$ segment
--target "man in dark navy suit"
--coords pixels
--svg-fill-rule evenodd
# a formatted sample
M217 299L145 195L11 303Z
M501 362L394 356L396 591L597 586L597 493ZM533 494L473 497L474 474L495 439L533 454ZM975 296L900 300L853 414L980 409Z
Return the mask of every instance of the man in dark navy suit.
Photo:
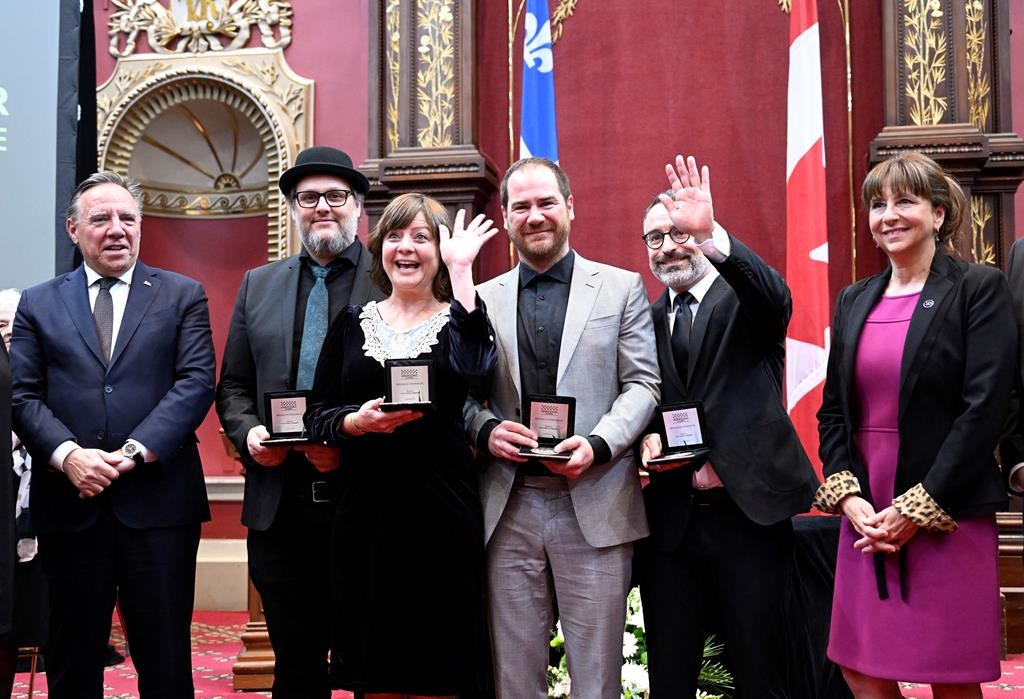
M152 268L139 261L141 210L138 188L116 173L93 174L77 188L68 209L67 230L85 262L74 271L24 291L15 319L11 351L15 431L22 437L36 465L30 497L44 568L50 580L52 608L47 669L50 697L101 698L104 661L115 599L119 599L138 674L141 697L193 697L190 637L196 557L201 525L210 515L195 434L213 399L215 363L205 291L198 282L171 272Z

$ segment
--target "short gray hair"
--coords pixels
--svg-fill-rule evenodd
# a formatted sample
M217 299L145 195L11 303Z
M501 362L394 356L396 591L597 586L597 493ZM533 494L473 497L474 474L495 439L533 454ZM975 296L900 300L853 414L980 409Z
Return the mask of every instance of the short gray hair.
M17 288L8 288L0 290L0 306L3 306L5 303L10 302L16 307L20 301L21 293Z
M674 192L671 188L655 195L644 211L643 220L645 220L650 211L657 206L662 205L660 197L664 195L671 199L673 198Z
M93 174L79 184L70 201L67 211L67 216L73 223L77 223L79 214L78 205L83 194L94 187L104 184L114 184L128 191L135 201L138 213L141 219L142 213L142 193L141 188L137 182L117 173L109 171L101 171Z

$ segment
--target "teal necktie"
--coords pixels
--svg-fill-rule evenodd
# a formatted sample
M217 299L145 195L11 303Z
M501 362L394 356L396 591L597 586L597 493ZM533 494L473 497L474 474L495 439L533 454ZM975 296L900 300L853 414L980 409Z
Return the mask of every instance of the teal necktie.
M320 352L328 327L328 294L325 279L329 272L328 268L310 262L309 268L315 278L315 282L307 300L296 381L296 389L311 389Z

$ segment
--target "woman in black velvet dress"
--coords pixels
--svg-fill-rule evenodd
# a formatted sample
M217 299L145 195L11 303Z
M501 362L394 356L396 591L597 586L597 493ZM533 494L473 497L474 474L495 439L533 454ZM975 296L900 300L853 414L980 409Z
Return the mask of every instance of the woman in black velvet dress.
M445 210L437 201L420 194L405 194L392 201L369 236L373 279L389 296L385 301L347 307L333 324L324 343L306 421L313 438L341 448L337 506L333 536L333 613L332 674L335 686L353 690L360 696L471 696L486 691L489 680L489 643L484 613L484 561L482 517L475 473L461 413L470 383L485 378L497 361L491 331L473 285L471 266L483 244L498 231L482 215L463 226L463 211L456 216L453 233ZM386 359L431 359L434 383L430 409L382 411Z

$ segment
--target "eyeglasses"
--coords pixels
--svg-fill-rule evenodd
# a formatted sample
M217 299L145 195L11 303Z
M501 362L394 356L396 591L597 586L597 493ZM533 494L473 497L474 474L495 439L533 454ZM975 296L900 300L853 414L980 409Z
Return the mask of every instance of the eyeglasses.
M351 190L331 190L322 193L310 190L306 191L299 191L294 194L294 200L300 208L315 208L318 204L321 198L324 198L330 207L337 207L344 206L348 199L353 193Z
M681 245L687 242L691 236L687 233L682 233L673 226L667 234L660 231L653 231L642 235L643 240L650 249L659 249L663 246L666 235L670 236L674 243Z

